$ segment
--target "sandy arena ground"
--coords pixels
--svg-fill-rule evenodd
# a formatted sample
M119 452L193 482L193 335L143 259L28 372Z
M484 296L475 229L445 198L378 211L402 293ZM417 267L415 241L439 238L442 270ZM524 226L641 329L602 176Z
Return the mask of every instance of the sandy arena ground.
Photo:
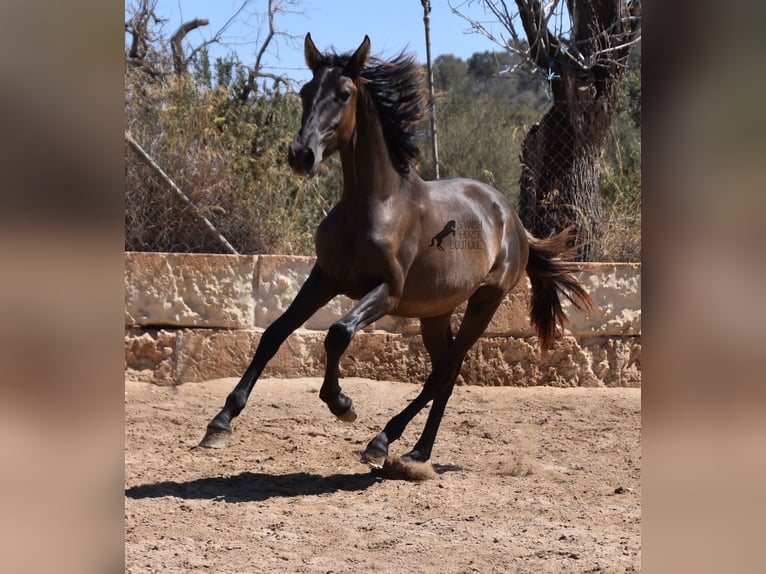
M127 573L161 572L410 573L619 573L641 571L641 468L640 389L457 387L448 406L432 457L433 478L417 482L383 477L357 461L366 444L420 389L415 384L354 379L341 380L342 388L352 397L359 417L353 424L338 422L317 397L321 379L259 380L246 409L234 423L234 433L225 450L194 449L211 417L217 413L237 379L223 379L171 388L126 381L125 406L125 560ZM413 421L401 440L392 445L390 455L402 455L412 447L425 422L425 410Z

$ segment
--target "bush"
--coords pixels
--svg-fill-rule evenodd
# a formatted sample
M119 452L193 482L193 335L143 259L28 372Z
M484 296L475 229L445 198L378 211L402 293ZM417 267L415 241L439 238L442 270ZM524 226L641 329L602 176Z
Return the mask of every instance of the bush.
M600 183L603 206L603 217L602 224L604 232L599 245L601 260L610 261L639 262L641 257L641 96L640 51L636 50L632 55L633 64L624 81L617 116L613 124L603 152Z

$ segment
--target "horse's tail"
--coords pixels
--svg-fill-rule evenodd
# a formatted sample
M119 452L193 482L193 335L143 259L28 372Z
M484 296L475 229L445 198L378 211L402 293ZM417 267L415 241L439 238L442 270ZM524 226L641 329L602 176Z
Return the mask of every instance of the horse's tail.
M571 260L578 254L578 246L569 244L575 237L574 227L570 227L558 234L546 239L536 239L529 235L529 257L526 269L532 288L530 318L539 338L540 350L547 350L555 337L560 333L558 326L563 326L566 317L562 309L560 295L564 296L578 309L582 311L590 310L592 306L591 298L579 282L575 274L578 270L578 265Z
M430 245L429 243L429 247L433 246L436 240L436 236L434 236L431 240Z

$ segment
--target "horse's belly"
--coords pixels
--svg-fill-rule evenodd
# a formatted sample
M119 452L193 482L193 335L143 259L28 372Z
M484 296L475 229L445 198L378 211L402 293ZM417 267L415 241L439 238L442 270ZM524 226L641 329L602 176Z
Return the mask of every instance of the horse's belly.
M449 312L469 298L482 283L487 271L485 264L475 261L457 269L445 269L438 266L426 265L416 265L411 269L406 280L402 295L393 314L408 317L425 317L436 316Z
M470 293L457 293L448 297L442 296L438 298L425 299L411 298L402 298L395 309L390 314L403 317L417 318L432 317L444 314L453 310L470 296Z

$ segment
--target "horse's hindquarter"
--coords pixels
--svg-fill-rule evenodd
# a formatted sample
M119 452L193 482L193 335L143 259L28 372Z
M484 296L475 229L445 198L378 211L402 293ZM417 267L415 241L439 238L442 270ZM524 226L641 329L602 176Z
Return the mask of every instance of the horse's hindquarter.
M514 286L521 272L518 220L507 200L493 188L471 180L460 179L429 182L424 186L424 197L420 223L421 232L417 247L417 253L408 271L402 296L394 314L414 317L433 316L448 312L464 301L482 285L495 283L505 292Z

